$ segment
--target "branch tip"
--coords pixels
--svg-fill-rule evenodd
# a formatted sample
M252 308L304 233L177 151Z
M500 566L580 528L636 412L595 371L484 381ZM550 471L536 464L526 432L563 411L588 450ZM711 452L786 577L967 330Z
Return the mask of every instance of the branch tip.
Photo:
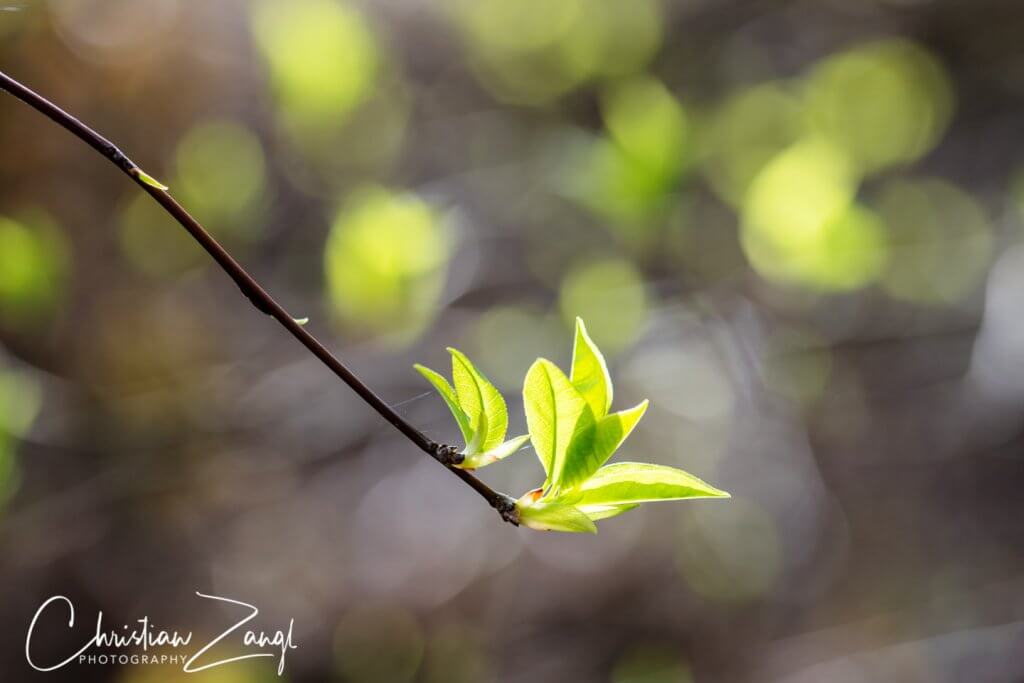
M464 461L464 456L454 447L435 443L383 401L380 397L303 327L306 320L293 318L262 287L217 241L214 237L167 192L168 188L131 161L117 146L70 114L0 70L0 91L5 91L67 130L99 153L134 180L168 212L199 244L236 284L244 296L261 312L273 318L289 331L306 349L342 380L364 401L419 448L443 464L479 494L510 523L519 524L514 499L495 491L467 471L456 467Z

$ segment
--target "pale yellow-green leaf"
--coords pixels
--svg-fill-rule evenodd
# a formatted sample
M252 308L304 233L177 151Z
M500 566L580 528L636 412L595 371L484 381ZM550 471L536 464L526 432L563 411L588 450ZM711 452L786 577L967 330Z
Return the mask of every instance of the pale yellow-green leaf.
M166 192L169 188L139 168L135 168L136 175L140 181L147 185Z
M613 399L613 387L604 357L589 336L583 320L577 316L571 375L570 380L590 406L595 418L599 420L607 414Z
M517 505L520 524L538 530L549 530L580 533L597 533L597 528L591 519L585 514L571 505L539 502L532 505Z
M661 465L625 462L613 464L602 468L563 501L581 506L600 505L618 505L667 500L675 500L695 498L729 498L729 494L710 485L696 477L681 470Z
M469 418L474 434L479 436L478 451L488 451L503 443L507 429L508 417L506 404L500 392L483 374L479 372L466 356L454 348L447 348L452 357L453 381L460 406Z
M490 450L482 453L478 453L467 457L459 466L465 469L477 469L501 460L511 455L521 449L524 444L530 439L529 435L523 435L509 440Z
M588 505L578 506L577 508L591 519L591 521L596 521L614 517L639 507L639 504L630 504L626 505Z
M478 421L475 426L472 439L466 445L462 452L463 455L467 457L473 456L481 452L483 448L483 443L487 433L488 425L487 415L481 412L478 416Z
M572 451L572 457L566 462L561 481L563 488L569 489L580 484L593 475L614 453L628 436L644 414L649 402L645 400L633 408L610 414L599 420L593 430L593 435L589 442L589 448Z
M545 487L559 488L566 462L575 460L576 454L589 448L593 436L594 416L588 404L561 370L548 360L538 359L530 368L525 378L523 394L528 428L534 448L547 475Z
M474 433L470 425L470 420L459 404L455 391L444 377L438 373L424 366L417 364L413 367L436 389L443 399L454 417L460 429L467 447L473 439Z

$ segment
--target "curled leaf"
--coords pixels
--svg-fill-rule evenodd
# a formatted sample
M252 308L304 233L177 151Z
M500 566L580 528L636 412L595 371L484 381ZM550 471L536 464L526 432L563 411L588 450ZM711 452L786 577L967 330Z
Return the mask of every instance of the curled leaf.
M530 528L538 530L549 530L580 533L597 533L596 525L589 517L574 506L550 502L541 502L527 505L516 504L520 523Z
M482 453L478 453L467 457L459 466L465 469L476 469L496 462L505 458L521 449L524 444L530 439L529 435L523 435L509 440L490 450Z

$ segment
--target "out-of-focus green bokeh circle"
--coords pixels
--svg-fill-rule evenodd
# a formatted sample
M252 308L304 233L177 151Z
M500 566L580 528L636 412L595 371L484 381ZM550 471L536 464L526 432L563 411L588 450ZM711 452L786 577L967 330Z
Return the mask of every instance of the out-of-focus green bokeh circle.
M63 299L68 267L68 255L63 236L56 222L46 213L33 209L18 218L0 215L0 321L13 325L33 326L49 318Z
M334 219L325 247L324 263L329 301L336 316L345 326L367 333L388 335L397 340L407 340L415 337L436 313L438 301L445 283L447 266L453 246L452 235L438 211L425 201L412 194L371 187L357 191L346 201Z
M643 334L648 314L648 296L643 278L631 263L622 259L604 258L579 263L566 276L562 284L560 294L560 306L566 325L572 325L577 315L585 320L589 333L602 350L612 354L624 350Z

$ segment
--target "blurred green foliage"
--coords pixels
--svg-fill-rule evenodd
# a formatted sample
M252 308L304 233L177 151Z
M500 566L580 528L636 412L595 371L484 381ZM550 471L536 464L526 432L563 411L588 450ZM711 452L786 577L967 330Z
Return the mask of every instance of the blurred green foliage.
M611 258L603 258L579 262L567 273L560 289L560 305L563 317L567 324L574 320L577 316L586 320L594 340L604 349L613 354L626 348L642 335L648 314L648 296L643 277L629 261Z
M614 83L604 90L600 102L606 133L593 139L580 154L571 157L564 183L570 195L611 223L625 239L643 242L649 235L649 229L677 189L684 169L689 163L692 152L688 147L689 125L685 110L660 82L650 77L641 76Z
M707 138L703 148L707 173L712 187L724 199L734 205L740 204L750 185L760 171L772 158L797 141L803 130L801 101L784 84L766 83L739 90L728 97L716 109L705 131Z
M375 187L358 190L349 197L334 219L325 248L324 263L330 301L339 321L357 331L385 335L397 342L413 339L436 314L438 302L445 283L447 267L454 246L453 237L438 210L416 196Z
M841 147L859 171L868 173L890 165L915 161L933 148L945 131L951 116L953 98L950 85L941 67L927 51L905 40L891 41L864 44L825 60L815 67L806 83L808 114L812 128Z
M173 181L175 192L205 225L219 237L231 238L232 242L251 240L261 233L261 221L266 209L268 196L264 155L260 141L245 127L230 121L208 121L191 128L179 141L176 152L176 175Z
M994 247L990 226L983 210L969 194L949 182L935 179L897 179L886 184L878 200L879 209L890 229L893 249L897 257L883 279L885 288L893 297L922 303L955 304L980 284L988 268Z
M822 289L852 289L868 284L882 272L887 256L886 233L880 220L868 209L853 203L857 185L846 158L836 147L819 140L809 140L797 144L778 155L761 170L748 191L743 209L743 246L753 266L768 277L814 285Z
M16 457L17 440L27 435L42 406L42 390L35 378L28 373L9 370L0 367L0 512L7 500L16 490L20 481L20 471Z
M370 95L377 73L379 57L377 43L363 14L352 5L331 0L293 0L285 3L265 0L255 5L252 22L256 43L267 66L281 116L294 128L314 131L336 126Z
M759 599L771 591L782 567L783 558L778 531L770 514L759 506L748 500L734 498L726 505L695 506L682 520L676 556L679 568L689 587L704 599L717 603L739 603Z
M594 79L627 75L641 69L652 56L661 41L661 17L656 0L634 0L628 3L605 2L601 0L565 0L558 2L543 0L447 0L457 22L463 31L473 64L482 83L500 99L523 103L544 103Z
M618 658L611 672L611 683L692 683L693 677L689 669L672 648L653 645L638 645L629 649Z
M47 214L39 210L29 210L20 218L0 216L0 321L13 326L33 327L43 323L53 314L64 298L69 259L64 239L56 222Z

